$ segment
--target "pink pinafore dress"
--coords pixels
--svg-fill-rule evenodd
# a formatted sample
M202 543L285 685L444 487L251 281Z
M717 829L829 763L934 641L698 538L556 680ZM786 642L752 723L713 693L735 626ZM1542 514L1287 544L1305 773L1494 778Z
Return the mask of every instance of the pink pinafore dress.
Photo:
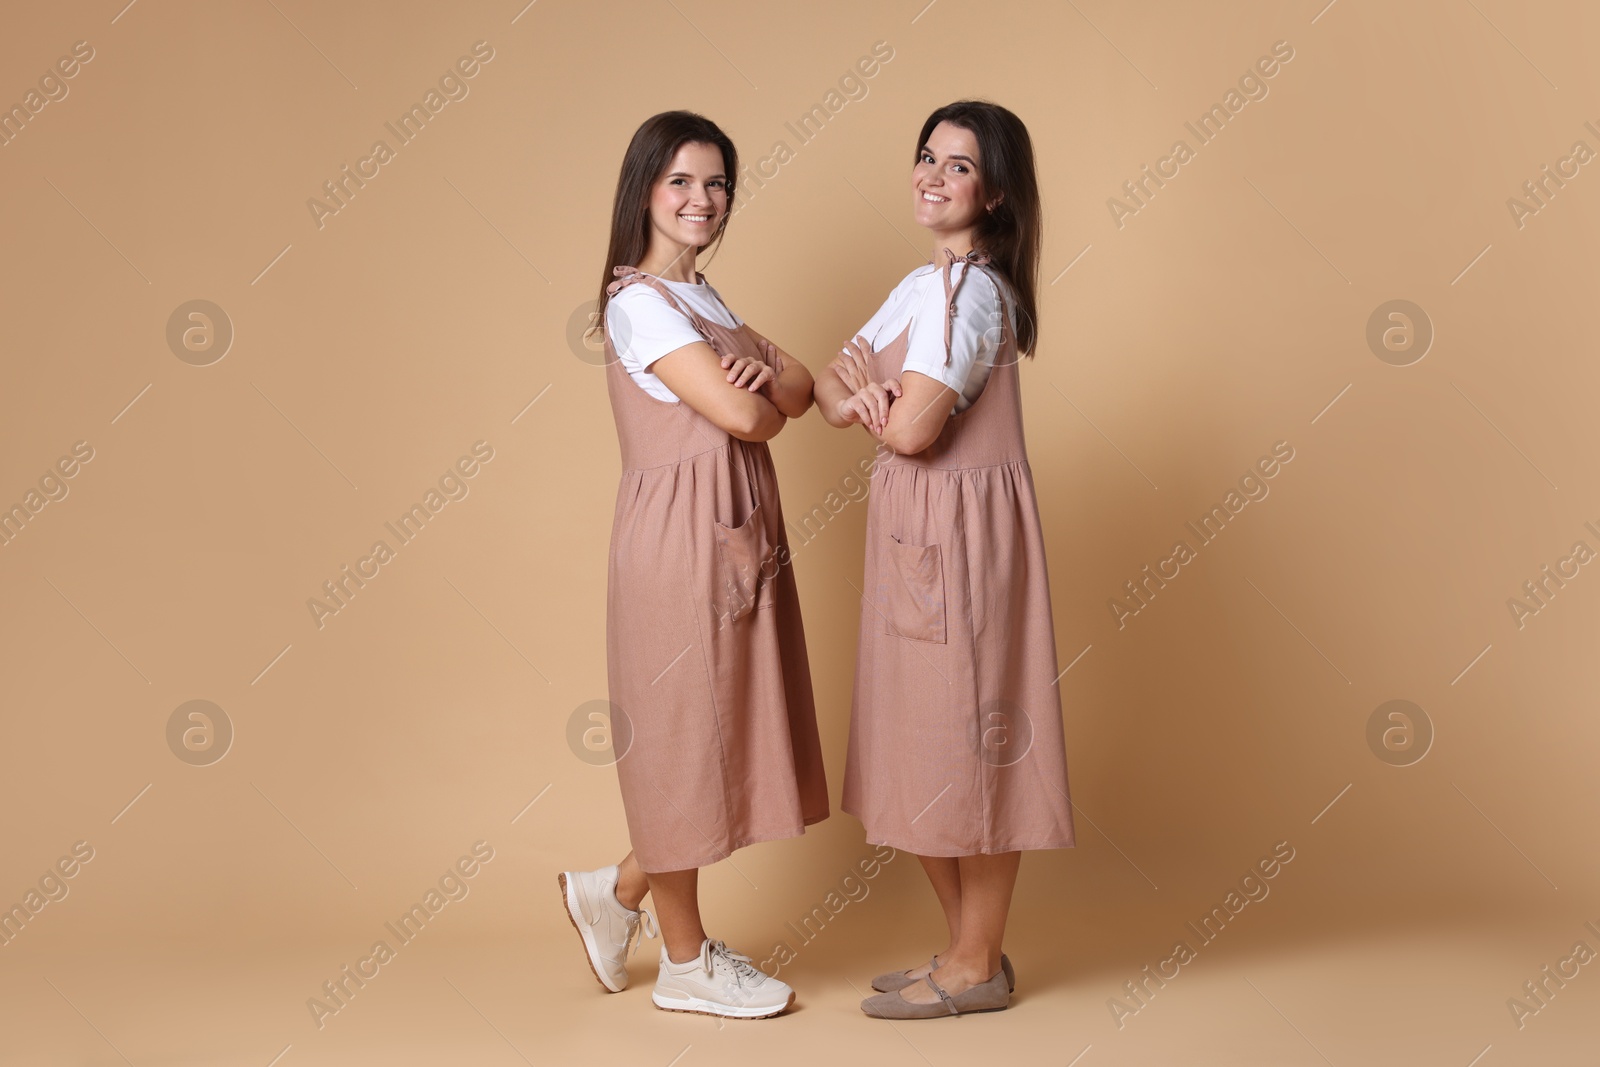
M862 821L868 842L941 857L1075 846L1074 825L1068 788L1056 653L1043 536L1023 432L1015 339L1001 291L1001 342L986 384L970 408L949 417L937 441L919 454L891 454L874 469L866 522L865 575L842 808ZM906 357L910 326L869 358L874 381L899 376ZM941 267L946 297L945 346L955 305L950 269L959 258L948 250ZM989 262L986 254L969 254L956 286Z
M801 614L769 447L732 437L684 402L663 401L650 395L628 375L608 335L605 342L607 385L619 440L622 470L610 546L607 599L607 659L610 699L627 721L612 737L632 733L616 764L632 846L644 871L659 872L704 867L753 842L797 836L830 813ZM608 294L630 284L649 284L686 317L717 353L762 358L749 333L706 320L679 302L661 281L630 266L616 266Z

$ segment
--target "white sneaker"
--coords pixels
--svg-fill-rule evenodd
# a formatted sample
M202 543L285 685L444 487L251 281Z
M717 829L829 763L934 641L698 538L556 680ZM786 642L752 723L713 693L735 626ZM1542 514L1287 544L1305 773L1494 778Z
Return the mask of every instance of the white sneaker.
M681 964L672 962L664 945L661 950L659 974L652 996L655 1005L664 1010L699 1013L738 1018L764 1018L780 1014L792 1005L796 994L790 986L752 966L749 957L729 951L721 940L703 941L699 957Z
M634 952L643 938L633 939L642 926L645 936L656 937L659 931L653 915L645 909L631 910L621 904L615 893L619 867L612 865L592 872L562 872L558 877L567 914L582 941L593 973L608 991L617 992L625 988L629 980L626 963L631 940Z

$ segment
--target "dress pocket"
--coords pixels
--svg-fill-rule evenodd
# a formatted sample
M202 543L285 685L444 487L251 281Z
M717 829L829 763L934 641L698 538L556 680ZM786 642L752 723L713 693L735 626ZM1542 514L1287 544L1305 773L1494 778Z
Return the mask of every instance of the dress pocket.
M946 610L940 546L936 544L924 546L904 543L891 534L885 546L887 556L884 579L883 632L895 636L937 643L946 643Z
M770 582L775 573L774 548L766 533L765 514L759 502L740 526L731 527L715 520L716 561L713 576L713 607L720 625L738 620L753 611L772 606Z

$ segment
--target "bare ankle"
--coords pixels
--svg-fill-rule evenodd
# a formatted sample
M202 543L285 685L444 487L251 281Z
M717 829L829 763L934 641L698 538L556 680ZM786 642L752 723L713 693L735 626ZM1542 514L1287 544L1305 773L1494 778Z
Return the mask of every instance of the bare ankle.
M987 958L983 953L962 955L951 951L938 956L938 969L952 974L961 974L974 982L985 981L1001 969L997 956L992 968Z

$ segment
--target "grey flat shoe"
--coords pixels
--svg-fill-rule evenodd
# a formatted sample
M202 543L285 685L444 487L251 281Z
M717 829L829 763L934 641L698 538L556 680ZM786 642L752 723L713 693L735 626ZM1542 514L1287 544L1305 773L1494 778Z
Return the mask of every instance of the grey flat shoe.
M875 978L871 982L872 988L882 992L895 992L912 984L919 979L909 978L905 971L887 972ZM1001 958L1001 968L1006 977L1009 992L1015 992L1015 977L1011 962L1003 952ZM930 959L931 968L936 969L938 965L936 955Z
M872 1017L895 1020L934 1018L963 1014L1003 1010L1008 1007L1010 997L1004 970L997 972L988 980L953 996L947 993L929 974L922 979L938 994L940 1000L932 1003L915 1003L906 1000L899 991L881 993L861 1001L862 1011Z

